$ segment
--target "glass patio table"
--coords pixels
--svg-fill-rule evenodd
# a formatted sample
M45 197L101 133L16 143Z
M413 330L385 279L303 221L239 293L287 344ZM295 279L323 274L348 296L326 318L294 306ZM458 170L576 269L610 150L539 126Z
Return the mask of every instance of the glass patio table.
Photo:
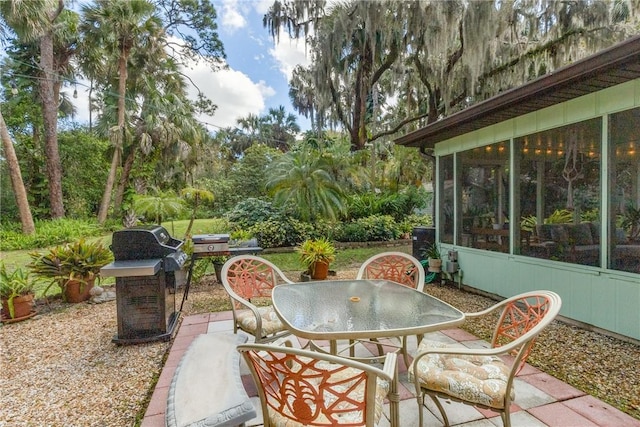
M452 327L464 323L465 316L460 310L430 295L388 280L326 280L289 284L285 284L274 287L272 294L273 305L277 314L283 323L294 335L311 340L330 340L330 353L337 354L336 340L343 339L352 340L397 337L422 334L433 331ZM389 396L392 425L399 425L397 380L392 385Z

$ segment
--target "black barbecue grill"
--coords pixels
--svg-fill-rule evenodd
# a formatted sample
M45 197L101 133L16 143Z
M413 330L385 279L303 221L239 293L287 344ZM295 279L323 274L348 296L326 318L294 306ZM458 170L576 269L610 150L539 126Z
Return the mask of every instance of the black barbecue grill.
M172 238L164 227L157 225L128 228L113 233L111 249L114 255L114 261L101 269L101 277L116 277L116 295L118 326L118 335L112 340L118 344L147 342L158 340L168 340L172 335L179 315L176 311L175 296L178 287L184 285L186 276L183 267L188 258L187 254L182 250L183 241Z

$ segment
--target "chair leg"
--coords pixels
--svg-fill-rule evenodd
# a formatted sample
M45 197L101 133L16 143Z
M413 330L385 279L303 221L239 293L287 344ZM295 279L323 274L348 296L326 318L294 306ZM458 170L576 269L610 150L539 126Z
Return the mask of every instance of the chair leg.
M501 417L503 422L503 426L506 427L511 427L510 419L510 415L509 408L505 408L504 412L500 412Z
M419 422L419 427L423 427L424 422L423 420L424 414L423 416L424 398L424 393L418 393L416 396L418 406Z
M409 359L409 357L407 347L407 341L408 337L404 336L403 338L402 336L402 347L401 352L402 352L406 368L409 369L410 364Z
M443 418L444 424L445 427L449 427L450 426L448 418L446 412L445 412L443 407L438 398L434 395L428 394L435 403Z

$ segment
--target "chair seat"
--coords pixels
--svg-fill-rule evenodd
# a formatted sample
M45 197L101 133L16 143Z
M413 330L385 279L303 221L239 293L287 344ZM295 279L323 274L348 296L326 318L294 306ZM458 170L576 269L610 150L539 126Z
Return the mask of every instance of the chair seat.
M266 306L264 307L258 307L258 310L262 319L262 331L263 337L286 330L286 329L278 317L273 307L271 306ZM242 310L237 312L237 323L241 329L249 333L256 334L257 326L257 321L252 310Z
M300 427L308 425L341 425L346 424L351 425L362 421L362 408L356 407L349 401L343 400L337 404L338 411L345 411L338 415L338 420L330 420L321 412L317 412L316 402L320 401L320 397L309 396L302 402L295 400L295 394L291 393L290 400L287 404L287 412L292 409L298 412L293 418L300 418L300 411L307 411L311 417L315 415L309 423L301 423L274 411L269 411L269 418L273 425L279 427ZM323 381L332 382L331 391L325 390L322 400L325 407L332 407L342 393L347 394L357 401L363 400L365 391L364 382L354 384L353 377L358 375L359 370L339 365L321 361L315 365L320 368L332 370L340 370L328 378L318 377L314 379L316 385ZM389 391L390 385L388 381L378 378L376 385L375 408L375 424L377 425L383 412L384 400ZM311 364L313 359L301 357L295 362L308 360ZM332 408L333 412L337 410Z
M455 398L499 409L504 409L504 400L510 369L499 357L432 353L418 361L418 378L422 388L448 395ZM423 340L418 349L418 353L439 348L465 348L459 345L452 345L430 340ZM413 363L408 372L410 381L414 381ZM511 400L515 399L515 392L511 387Z

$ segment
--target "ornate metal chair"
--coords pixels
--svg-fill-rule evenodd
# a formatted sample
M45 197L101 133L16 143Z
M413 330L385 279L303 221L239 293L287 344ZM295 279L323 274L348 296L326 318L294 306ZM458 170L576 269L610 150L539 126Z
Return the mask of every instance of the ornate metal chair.
M226 261L222 268L221 275L221 281L231 300L234 323L234 334L240 329L254 336L257 343L268 342L290 333L281 322L270 303L272 289L280 283L294 283L286 278L280 269L268 260L257 256L249 255L241 255L233 257Z
M260 344L244 344L237 347L247 363L257 386L260 399L265 427L284 426L333 426L338 425L361 426L373 426L377 424L383 413L384 400L390 390L396 370L396 354L391 354L386 357L384 367L380 369L373 366L337 356L284 346Z
M420 427L423 425L422 406L427 395L433 399L444 420L445 425L449 426L448 418L438 397L500 412L504 427L510 427L510 406L515 397L513 386L514 378L524 365L537 336L558 315L561 305L561 299L556 293L548 291L534 291L511 297L480 312L465 314L467 319L477 318L501 310L493 335L490 348L474 349L425 340L420 345L412 365L409 369L409 378L415 384L419 410Z
M425 283L425 274L424 269L418 260L411 255L401 252L390 251L378 254L371 257L364 262L357 273L357 279L384 279L391 280L409 287L422 291Z
M391 251L377 254L366 260L361 266L357 274L357 279L384 279L393 281L422 292L425 284L425 271L419 260L411 255L401 252ZM407 346L407 337L403 337L401 351L407 368L409 364ZM422 336L416 336L418 344L422 341ZM379 347L379 354L382 350Z

